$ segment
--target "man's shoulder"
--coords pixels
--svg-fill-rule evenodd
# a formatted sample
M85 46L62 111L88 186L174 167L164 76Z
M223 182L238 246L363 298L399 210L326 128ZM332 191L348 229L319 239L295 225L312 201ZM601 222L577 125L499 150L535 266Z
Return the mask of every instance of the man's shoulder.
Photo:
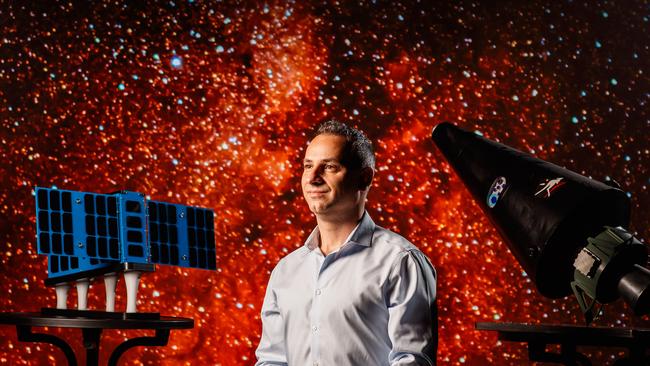
M376 225L374 231L372 241L372 245L379 249L391 251L395 251L400 252L413 250L418 251L420 250L417 247L407 239L401 235L383 227Z
M418 247L402 236L390 230L377 226L376 225L372 242L373 247L377 248L380 255L393 260L397 260L406 256L420 263L421 268L429 268L435 279L436 275L436 272L428 257Z
M275 268L276 271L281 270L288 267L293 267L297 264L303 261L306 256L310 253L310 249L303 245L302 245L285 256L280 259Z
M281 259L281 261L286 261L299 260L303 259L306 255L310 253L312 251L307 247L308 246L302 245L301 246L295 249Z

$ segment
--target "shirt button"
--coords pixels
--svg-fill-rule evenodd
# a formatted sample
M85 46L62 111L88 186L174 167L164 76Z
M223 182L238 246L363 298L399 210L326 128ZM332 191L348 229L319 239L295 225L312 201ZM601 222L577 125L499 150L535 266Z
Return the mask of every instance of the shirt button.
M314 361L313 364L313 366L317 366L320 364L318 362Z
M317 326L313 326L312 328L313 332L315 332L319 329L318 328Z
M321 295L321 290L319 289L316 290L316 295Z

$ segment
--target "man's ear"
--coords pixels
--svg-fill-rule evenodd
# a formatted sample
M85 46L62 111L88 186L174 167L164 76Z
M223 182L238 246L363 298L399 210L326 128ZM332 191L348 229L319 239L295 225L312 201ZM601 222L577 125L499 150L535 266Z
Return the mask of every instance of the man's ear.
M372 180L374 176L374 171L371 167L367 167L362 169L360 176L360 183L359 190L364 190L368 189L372 182Z

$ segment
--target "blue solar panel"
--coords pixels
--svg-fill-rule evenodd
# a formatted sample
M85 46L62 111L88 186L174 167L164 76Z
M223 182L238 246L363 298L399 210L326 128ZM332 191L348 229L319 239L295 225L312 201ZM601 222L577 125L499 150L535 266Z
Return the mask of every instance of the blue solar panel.
M213 211L206 209L194 207L188 207L187 212L187 220L188 224L187 231L190 256L190 267L209 269L216 269L216 252L214 236L214 215Z
M114 195L83 193L83 204L84 208L83 219L73 214L73 222L81 227L82 237L78 240L85 249L81 256L86 256L90 258L116 261L120 259L118 220L118 212L117 205L118 197ZM77 199L78 205L82 203Z
M84 257L80 257L60 255L48 255L48 278L55 278L91 270L93 270L111 266L119 262L111 261L102 261L95 259Z
M65 191L37 190L36 198L37 202L37 232L38 250L39 254L75 255L74 247L72 201L71 192Z
M168 264L194 268L211 269L216 269L216 252L214 236L214 216L211 210L201 208L155 201L148 201L149 237L152 263Z
M182 234L186 226L185 219L183 221L185 206L172 204L162 202L148 201L148 228L150 245L151 259L152 263L176 265L187 267L190 265L187 259L187 241L179 237L179 232Z

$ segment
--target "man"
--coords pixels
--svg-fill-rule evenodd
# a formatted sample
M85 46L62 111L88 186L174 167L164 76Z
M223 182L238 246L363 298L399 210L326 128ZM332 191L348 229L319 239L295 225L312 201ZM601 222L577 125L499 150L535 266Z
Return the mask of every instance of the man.
M360 131L338 122L331 121L320 125L306 150L301 183L304 197L318 224L303 246L281 259L271 274L261 313L263 326L260 343L256 351L257 365L330 366L434 365L437 345L437 319L435 303L435 270L423 253L401 236L376 225L364 209L366 197L374 175L375 159L371 143Z

